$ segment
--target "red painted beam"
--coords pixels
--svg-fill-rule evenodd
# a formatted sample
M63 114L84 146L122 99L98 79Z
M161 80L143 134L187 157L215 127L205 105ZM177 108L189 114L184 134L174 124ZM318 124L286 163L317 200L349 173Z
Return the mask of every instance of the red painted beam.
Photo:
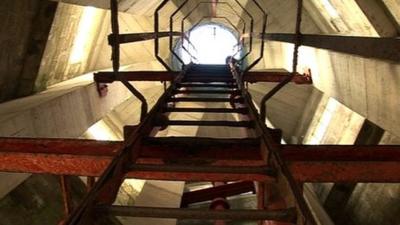
M125 72L118 72L123 76L129 81L172 81L180 72L156 71L127 71ZM291 73L287 72L268 72L247 72L244 77L244 81L252 83L259 82L280 82L286 78ZM111 83L115 81L120 81L115 76L114 72L100 72L94 74L94 81L101 83ZM292 81L297 84L312 84L312 80L310 76L306 75L298 74L294 76Z
M164 164L164 162L180 162L188 164L192 162L193 163L201 161L206 162L210 165L221 166L244 166L249 165L258 166L262 166L266 164L265 160L263 160L259 148L253 146L249 146L244 149L243 146L239 147L233 145L229 148L212 146L195 150L180 146L150 146L142 147L140 158L139 157L138 163L148 164Z
M282 158L288 162L288 166L297 182L385 182L389 183L394 182L400 182L400 146L390 146L386 145L372 146L342 146L338 145L314 146L308 146L289 145L283 146L282 153Z
M297 161L365 161L400 161L400 145L374 145L376 146L368 145L308 145L282 145L282 156L285 160L294 162Z
M181 206L186 207L187 205L199 202L208 201L212 200L216 198L224 198L248 192L254 192L255 190L254 183L250 181L242 181L244 182L239 182L208 188L195 191L183 193L181 204Z
M281 152L282 158L286 161L295 179L300 182L400 182L400 146L318 146L284 145ZM113 142L82 140L54 139L33 139L11 138L0 138L0 171L11 172L45 173L61 175L99 176L107 166L123 144L122 142ZM233 180L269 180L266 176L255 174L250 175L242 174L211 174L191 173L139 171L130 173L128 177L147 179L158 179L170 180L178 177L183 180L235 181ZM147 160L143 157L139 160Z
M288 72L273 72L269 71L261 72L250 72L252 71L245 73L244 77L244 81L252 83L261 82L280 82L284 80L288 76L292 74ZM297 84L312 84L312 80L311 76L297 73L293 78L292 81L293 82Z
M126 80L131 81L172 81L179 73L180 72L158 71L125 71L127 72L122 71L118 73L125 77ZM94 81L98 82L99 83L111 83L115 81L119 81L119 79L115 76L114 72L100 72L94 74Z
M145 33L136 33L124 34L120 34L118 35L119 39L118 38L119 44L123 44L136 42L143 41L151 40L156 38L156 36L155 32L149 32ZM171 33L172 35L173 36L181 36L182 33L180 32L171 32L173 33L167 32L158 32L158 37L160 38L165 37L169 37ZM109 46L110 45L114 45L115 41L115 36L114 34L110 34L108 37Z
M122 148L123 142L92 141L88 140L52 139L40 139L0 138L0 171L9 172L42 173L61 175L92 176L100 176L111 161L116 153ZM258 180L262 181L271 180L269 176L255 173L251 174L215 173L185 172L167 172L145 171L134 171L128 173L126 177L141 179L175 180L179 176L179 180L188 181L224 181L247 180ZM139 159L143 164L149 161Z
M217 10L218 0L212 0L212 5L211 3L212 10L211 8L212 13L212 17L215 17L213 18L217 17Z
M139 179L158 180L177 181L175 180L184 181L223 181L230 182L228 181L249 180L271 182L273 181L272 178L266 175L258 174L244 174L222 173L215 173L211 174L205 173L176 172L157 172L153 171L149 172L145 171L140 171L136 172L127 173L127 177Z
M103 171L117 152L122 148L123 142L117 142L84 140L60 139L42 139L20 138L0 138L0 171L13 172L42 173L47 173L59 175L99 176Z

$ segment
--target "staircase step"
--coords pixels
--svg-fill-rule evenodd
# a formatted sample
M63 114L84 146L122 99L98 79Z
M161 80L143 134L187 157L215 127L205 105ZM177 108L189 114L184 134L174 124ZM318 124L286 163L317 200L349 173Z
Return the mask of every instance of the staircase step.
M235 83L236 81L235 79L231 78L212 77L204 77L198 78L188 77L183 79L184 82L194 82L209 83L218 82L231 83Z
M181 147L188 147L190 146L197 149L214 147L217 148L233 148L231 147L239 148L250 148L254 147L259 148L260 144L260 138L216 138L194 137L147 137L142 140L144 145L153 145ZM243 149L244 152L247 149Z
M203 87L220 88L238 88L237 84L220 84L202 83L180 83L176 85L179 87Z
M233 75L230 73L189 73L185 75L185 77L198 78L206 77L207 78L233 78Z
M226 102L243 103L245 99L241 98L235 98L231 100L230 98L212 98L206 97L202 98L198 97L175 97L177 98L172 98L168 99L168 102Z
M186 113L190 112L194 113L198 112L199 113L234 113L247 114L249 110L247 110L249 109L244 107L242 108L235 108L237 109L229 108L164 108L163 111L166 112L181 112Z
M167 121L157 122L156 121L155 126L202 126L215 126L236 127L240 127L253 128L254 126L254 121L219 121L221 120L215 121L201 121L181 120L169 120Z
M267 165L266 160L262 157L259 138L235 138L223 139L199 137L148 137L142 139L142 146L138 162L143 163L153 163L164 164L166 163L184 165L214 165L237 166L243 166L244 161L253 166L263 166Z
M198 166L176 165L171 165L163 164L165 165L153 164L135 164L130 166L129 165L129 170L136 171L146 171L169 172L177 172L200 173L215 173L238 174L259 174L271 176L275 176L277 171L267 166Z
M185 208L170 208L129 206L108 206L102 205L95 208L96 213L100 215L108 215L126 217L141 217L162 218L185 219L217 220L232 220L259 221L270 220L274 221L286 222L285 224L292 223L296 218L296 208L283 209L277 210L253 209L240 209L218 210L205 209Z
M174 90L174 93L177 94L240 94L242 93L238 90L218 90L214 89L202 90L194 90L188 89L186 90Z

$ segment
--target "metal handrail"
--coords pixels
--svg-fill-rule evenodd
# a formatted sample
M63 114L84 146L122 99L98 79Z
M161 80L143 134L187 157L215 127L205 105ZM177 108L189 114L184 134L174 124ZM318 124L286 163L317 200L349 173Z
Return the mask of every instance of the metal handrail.
M141 120L142 122L146 115L148 110L148 106L146 98L131 84L127 81L123 75L119 73L120 65L120 44L119 37L120 39L119 33L118 10L118 4L117 0L110 0L111 16L111 21L112 31L114 38L114 42L112 46L112 53L113 71L115 75L132 94L141 101L141 107L140 122Z
M251 20L250 21L250 33L253 33L254 31L254 19L252 15L249 12L239 1L240 0L235 0L235 1L243 11L244 12L248 15ZM241 63L246 57L251 54L253 47L253 38L254 37L250 36L249 51L240 59L239 60Z
M172 70L168 64L159 56L159 33L159 11L170 1L168 0L163 0L160 5L156 8L154 15L154 23L155 39L154 37L155 44L154 48L155 54L156 59L164 66L167 71L172 71Z
M303 2L302 0L298 0L298 4L297 15L295 32L297 36L293 54L293 62L292 74L289 76L284 80L278 84L263 97L260 104L260 118L264 120L265 122L266 114L266 102L270 99L287 84L291 81L297 72L298 56L298 51L299 47L301 44L301 32L302 12ZM265 34L266 33L262 34L262 41L264 44L264 38Z
M263 20L262 35L264 35L266 30L267 24L268 16L264 10L261 6L257 1L258 0L252 0L252 1L261 12L262 12L263 16ZM247 72L251 70L254 66L258 64L259 61L263 58L264 54L264 49L265 45L263 40L261 44L261 49L259 57L244 70L244 72ZM252 42L253 33L250 33L251 40Z
M185 64L184 62L181 58L175 51L173 48L173 34L172 36L173 28L173 19L176 14L186 5L189 0L185 0L173 13L170 17L170 28L169 45L169 49L172 54L177 58L182 65L183 68ZM182 33L182 42L183 40L184 42L184 33ZM182 43L182 47L183 45L183 41ZM190 54L189 51L188 53Z

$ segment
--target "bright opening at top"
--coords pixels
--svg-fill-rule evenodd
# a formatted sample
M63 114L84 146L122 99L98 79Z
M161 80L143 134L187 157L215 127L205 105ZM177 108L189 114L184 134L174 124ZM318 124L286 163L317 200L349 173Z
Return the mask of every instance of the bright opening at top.
M237 52L238 48L238 40L232 32L225 28L219 25L215 24L208 24L197 27L188 34L191 45L185 39L182 45L198 60L192 60L194 62L198 64L226 64L226 58L233 55ZM186 64L191 63L191 57L187 52L187 51L182 48L180 49L181 53L182 59Z

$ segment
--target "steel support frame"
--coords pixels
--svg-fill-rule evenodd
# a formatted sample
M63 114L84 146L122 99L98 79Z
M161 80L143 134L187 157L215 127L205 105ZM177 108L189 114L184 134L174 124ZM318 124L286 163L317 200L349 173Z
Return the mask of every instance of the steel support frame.
M400 146L393 145L365 146L343 146L331 145L317 146L295 145L282 145L282 157L286 161L293 176L297 182L379 182L396 183L400 182ZM99 177L124 144L120 142L114 142L79 140L57 139L46 139L42 140L13 138L1 138L0 143L0 171L13 172L44 173L49 174ZM149 179L153 179L161 175L166 180L178 177L184 180L194 180L190 176L194 175L197 179L220 181L231 181L232 175L228 174L207 174L184 172L167 172L139 171L126 174L127 177ZM157 158L147 158L145 149L142 157L138 157L138 163L161 165L166 162L162 158L182 155L186 156L178 149L171 149L167 154L162 147L152 147L150 155L159 154ZM243 160L242 166L249 166L256 162L262 163L258 152L246 151L255 159L249 161ZM237 176L235 180L250 180L254 177L241 174ZM209 152L203 153L201 157L215 158L212 148ZM264 176L254 175L255 180L269 180ZM226 166L227 164L222 161L214 166ZM221 152L221 158L228 152Z
M254 183L251 181L241 181L243 182L238 182L216 186L209 188L188 192L183 193L181 203L181 207L186 207L190 204L207 201L213 200L217 198L224 198L241 194L243 193L252 192L254 193L255 191Z
M172 81L175 77L179 75L179 72L157 71L120 71L119 74L129 81ZM259 82L280 82L284 80L292 74L288 72L274 72L270 71L258 72L250 72L252 71L246 73L246 76L244 76L244 82L254 83ZM111 83L115 81L119 81L119 78L115 76L115 73L111 72L100 72L94 74L94 80L99 83ZM291 81L297 84L312 84L312 79L310 75L296 73L296 74Z
M156 33L154 32L148 32L146 33L137 33L123 34L119 34L119 44L124 44L137 42L151 40L155 38ZM179 32L170 31L172 32L158 32L158 36L161 38L162 37L168 37L171 35L175 36L179 36L183 35ZM115 35L111 33L108 37L108 41L111 46L115 44Z
M323 49L331 50L337 52L356 55L368 58L374 58L392 61L398 63L400 60L400 39L396 38L380 37L382 38L370 37L342 36L324 35L302 34L301 39L302 45ZM296 42L296 34L270 33L272 34L265 34L263 39L267 40L283 42L294 43Z

